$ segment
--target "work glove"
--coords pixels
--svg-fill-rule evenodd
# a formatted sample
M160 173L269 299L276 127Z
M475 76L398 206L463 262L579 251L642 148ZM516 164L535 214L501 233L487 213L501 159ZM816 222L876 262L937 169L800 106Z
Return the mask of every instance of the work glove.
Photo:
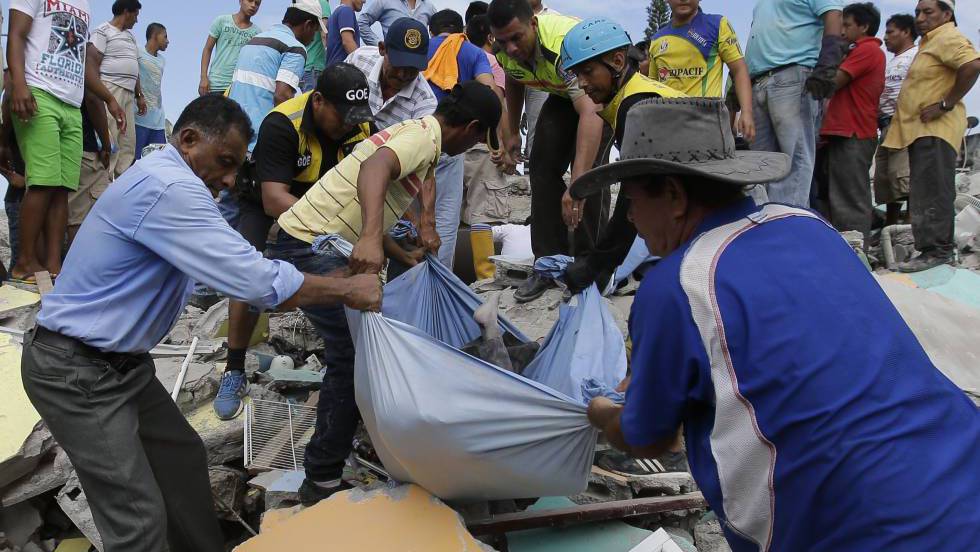
M830 99L835 90L835 79L838 68L842 61L848 45L841 36L824 36L821 49L817 63L810 76L805 83L805 89L816 100Z

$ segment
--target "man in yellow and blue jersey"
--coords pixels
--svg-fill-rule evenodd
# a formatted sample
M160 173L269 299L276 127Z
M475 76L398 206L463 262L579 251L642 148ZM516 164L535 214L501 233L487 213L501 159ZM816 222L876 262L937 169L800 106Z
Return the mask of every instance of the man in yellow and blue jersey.
M736 129L746 140L751 141L755 133L752 105L752 86L748 69L736 33L727 18L721 15L704 13L700 7L700 0L668 0L671 10L671 23L661 28L651 41L649 49L649 76L691 97L723 97L723 64L727 64L735 83L735 89L741 113Z

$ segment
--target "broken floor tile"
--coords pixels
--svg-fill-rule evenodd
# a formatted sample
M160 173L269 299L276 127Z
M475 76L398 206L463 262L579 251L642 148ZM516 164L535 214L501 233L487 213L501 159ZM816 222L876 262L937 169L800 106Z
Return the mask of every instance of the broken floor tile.
M457 513L417 485L404 485L393 489L382 489L366 492L357 489L338 493L314 506L282 520L263 524L263 532L236 548L237 552L318 552L324 549L324 535L329 535L331 549L358 551L423 550L427 552L473 552L491 550L469 535Z

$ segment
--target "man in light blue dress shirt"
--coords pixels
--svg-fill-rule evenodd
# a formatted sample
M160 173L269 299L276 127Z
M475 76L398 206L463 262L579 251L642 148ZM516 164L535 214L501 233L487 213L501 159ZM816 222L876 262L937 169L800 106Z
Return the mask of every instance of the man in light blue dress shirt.
M431 0L369 0L358 15L359 32L362 44L366 46L376 46L379 40L371 28L376 21L381 24L383 36L387 37L389 28L397 20L404 17L412 18L420 22L427 27L431 16L438 10Z
M81 226L54 289L44 297L36 327L25 336L22 365L23 385L33 404L76 469L106 552L157 551L222 552L224 540L213 508L204 445L155 376L150 350L165 337L184 310L195 280L260 308L289 308L341 301L355 309L379 309L381 289L376 275L334 278L302 274L288 263L265 259L223 220L213 199L219 189L232 187L253 133L248 117L236 102L211 94L192 101L176 123L170 145L135 164L108 188Z

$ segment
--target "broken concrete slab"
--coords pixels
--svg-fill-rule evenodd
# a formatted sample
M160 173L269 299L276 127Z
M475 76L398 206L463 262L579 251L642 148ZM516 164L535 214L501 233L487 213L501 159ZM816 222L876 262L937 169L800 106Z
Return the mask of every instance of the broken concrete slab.
M216 415L210 402L205 402L189 413L186 417L191 426L195 429L201 438L207 451L209 465L213 466L242 460L244 451L244 416L240 416L232 420L227 421L221 420Z
M92 544L95 548L101 552L103 548L101 537L96 526L84 492L77 478L77 474L73 472L70 479L57 495L56 500L61 509L72 521L78 529Z
M213 305L197 319L193 326L192 330L193 334L198 336L217 337L218 331L223 324L227 322L229 316L228 311L229 299L223 299Z
M694 528L694 537L698 552L732 552L725 537L717 517L712 511L701 518Z
M612 500L624 500L636 497L655 496L676 496L696 492L697 486L691 474L687 472L671 472L659 474L627 476L605 470L597 466L593 466L589 478L589 488L587 492L574 498L583 502L598 502Z
M237 520L236 514L240 515L246 491L245 481L246 471L223 465L209 467L209 476L212 492L215 498L215 507L219 518L233 521Z
M280 471L272 472L278 474L278 477L272 481L266 489L265 493L266 509L274 509L294 505L299 502L299 489L305 477L305 472L301 470L293 470L284 472Z
M0 333L0 389L4 390L3 399L0 403L0 489L30 473L55 443L24 391L21 375L21 346L11 335Z
M478 541L467 531L458 515L446 505L418 486L405 485L395 488L388 488L365 492L358 489L338 493L314 506L289 516L268 515L262 533L234 549L240 552L318 552L324 549L323 535L330 535L330 547L339 550L385 551L390 550L424 550L428 552L469 552L493 550ZM272 517L286 517L273 523ZM370 527L379 527L385 530L370 530Z
M275 313L270 316L270 334L281 340L289 347L306 353L325 349L325 345L313 326L302 312L298 310L284 313Z
M0 517L0 534L4 535L7 542L16 549L22 547L30 541L42 524L42 517L39 511L32 504L24 502L10 507L4 508Z
M0 506L7 507L24 501L60 487L64 485L73 473L73 467L64 450L56 445L42 460L32 473L19 479L3 489L3 493L0 497Z
M14 318L21 318L26 314L33 320L33 315L35 315L40 306L40 294L20 289L8 285L4 285L0 287L0 320L4 320ZM19 329L24 329L19 325L15 325Z
M324 374L310 370L294 369L271 368L267 371L257 373L257 381L261 384L278 393L285 393L297 391L312 391L320 389Z
M168 391L172 390L176 382L181 366L183 362L183 358L175 356L173 357L164 357L154 358L154 362L157 378ZM193 361L189 363L182 390L193 388L195 383L210 374L215 372L215 363L211 362L205 362Z

